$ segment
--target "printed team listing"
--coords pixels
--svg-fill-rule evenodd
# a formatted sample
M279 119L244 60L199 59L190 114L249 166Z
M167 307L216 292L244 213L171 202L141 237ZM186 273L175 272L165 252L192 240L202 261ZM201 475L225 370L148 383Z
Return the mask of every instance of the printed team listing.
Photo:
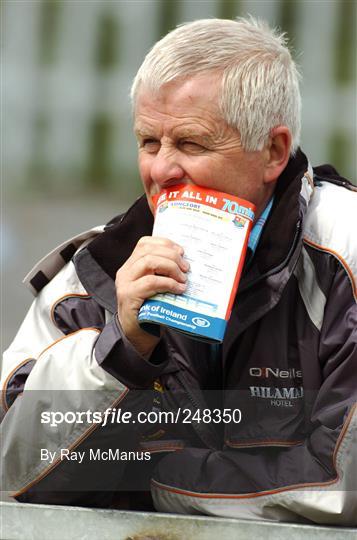
M154 324L162 324L176 329L198 339L216 342L222 342L238 285L245 257L249 235L254 218L255 207L252 203L227 194L191 185L177 185L162 191L153 198L156 208L153 235L169 238L184 248L185 258L190 264L188 275L188 285L184 294L176 295L169 293L158 294L145 301L139 312L138 320L145 330L155 333Z

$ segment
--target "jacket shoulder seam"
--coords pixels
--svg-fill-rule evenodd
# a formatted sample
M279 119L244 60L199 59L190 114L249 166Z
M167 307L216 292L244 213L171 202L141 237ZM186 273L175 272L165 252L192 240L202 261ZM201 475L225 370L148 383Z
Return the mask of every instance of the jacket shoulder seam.
M352 269L346 260L337 252L330 248L326 246L321 245L313 241L306 237L304 237L303 242L314 249L328 254L333 256L341 265L344 269L350 282L352 290L353 295L356 302L357 302L357 281Z
M98 328L92 327L86 327L75 331L67 335L61 337L53 342L44 349L41 352L38 356L38 359L48 350L61 341L74 336L76 334L83 331L88 331L92 330L98 333L102 332Z
M356 211L357 193L327 182L323 182L316 186L305 216L303 231L303 241L314 249L327 253L337 259L344 269L351 284L354 298L357 302L357 243L354 232L357 228L357 215Z
M50 317L53 324L58 328L58 324L56 323L54 315L55 313L56 307L63 301L70 298L91 298L91 295L84 293L68 293L64 295L63 295L54 301L50 309Z

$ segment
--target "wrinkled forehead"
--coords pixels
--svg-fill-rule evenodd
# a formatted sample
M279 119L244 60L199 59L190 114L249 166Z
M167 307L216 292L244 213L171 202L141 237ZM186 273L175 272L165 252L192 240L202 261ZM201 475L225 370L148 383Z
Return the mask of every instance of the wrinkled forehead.
M161 116L170 115L179 118L189 116L193 116L196 118L208 116L216 116L218 119L222 117L220 110L220 97L221 77L214 73L206 73L198 76L181 78L164 84L159 87L154 89L143 84L139 87L136 98L136 102L134 112L134 123L135 125L145 118L153 114L158 118Z

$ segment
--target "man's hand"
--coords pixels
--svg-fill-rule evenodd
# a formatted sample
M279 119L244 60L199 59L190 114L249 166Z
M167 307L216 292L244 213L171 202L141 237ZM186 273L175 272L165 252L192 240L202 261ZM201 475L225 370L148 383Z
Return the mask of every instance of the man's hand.
M190 266L183 258L183 248L169 239L156 237L142 237L138 242L132 254L126 262L118 271L116 277L116 289L118 309L118 316L123 332L138 352L148 359L160 339L140 329L137 319L139 310L146 299L160 292L170 292L174 294L182 294L186 288L186 273Z

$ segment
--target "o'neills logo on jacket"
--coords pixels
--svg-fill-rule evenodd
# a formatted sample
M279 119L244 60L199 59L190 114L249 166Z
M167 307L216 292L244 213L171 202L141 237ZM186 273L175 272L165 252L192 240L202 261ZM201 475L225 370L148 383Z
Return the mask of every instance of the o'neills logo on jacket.
M260 378L268 378L272 377L274 378L289 379L302 378L302 370L296 370L295 368L291 368L287 370L277 368L267 367L251 367L249 371L250 376Z

